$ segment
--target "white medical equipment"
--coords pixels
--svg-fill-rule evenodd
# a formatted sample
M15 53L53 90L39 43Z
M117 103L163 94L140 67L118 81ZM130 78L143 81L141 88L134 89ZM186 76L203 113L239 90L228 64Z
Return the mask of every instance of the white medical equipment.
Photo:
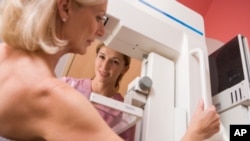
M198 14L181 4L175 1L161 0L109 0L107 14L109 18L105 25L106 35L102 38L106 45L132 57L142 61L142 65L141 78L145 76L149 77L153 82L148 94L140 96L136 91L126 96L134 98L134 101L142 107L143 111L143 118L136 126L136 141L179 141L186 131L188 124L193 112L197 105L200 98L204 98L205 106L212 104L208 64L208 57L204 27L203 18ZM221 131L210 139L211 141L228 140L228 135L224 131L221 123ZM136 87L129 85L129 92Z
M225 94L221 91L218 95L211 92L209 67L208 62L208 45L212 45L212 49L216 43L210 44L205 36L203 17L174 0L109 0L107 12L108 20L105 25L106 34L102 39L106 45L132 57L142 61L141 75L129 84L128 88L128 92L125 98L125 103L119 102L101 97L101 96L93 94L91 101L104 104L105 105L123 111L128 115L131 112L132 118L124 118L124 122L114 129L117 133L121 132L127 128L133 126L136 121L140 120L136 125L136 137L135 141L180 141L186 130L192 115L201 97L205 100L205 107L213 103L218 109L222 123L220 132L206 141L229 141L229 124L250 124L250 114L248 90L245 90L249 84L249 76L244 73L245 80L242 89L240 85L231 87L237 91L232 93L228 90L230 94ZM242 36L238 34L237 38L239 42L241 55L245 57L242 62L244 72L249 72L249 63L247 40ZM147 88L143 90L140 86L139 81L146 77L153 81L150 86L146 82ZM245 95L244 99L238 99L240 96L239 88L243 91L242 96ZM230 79L234 79L238 75L233 75ZM230 103L237 98L236 103Z
M216 107L221 116L221 120L228 133L230 128L230 124L250 124L250 90L250 55L248 43L247 38L239 34L231 40L215 51L209 55L210 72L211 80L212 96L213 103Z

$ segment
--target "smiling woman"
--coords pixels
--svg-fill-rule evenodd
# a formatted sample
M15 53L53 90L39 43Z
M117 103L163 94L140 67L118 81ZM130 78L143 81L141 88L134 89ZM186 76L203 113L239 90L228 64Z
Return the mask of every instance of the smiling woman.
M68 83L72 87L81 92L83 96L89 99L92 92L108 97L112 99L120 101L124 101L122 94L119 91L120 86L126 88L128 84L124 84L120 85L120 82L123 78L126 79L126 77L122 77L129 71L131 60L131 58L115 50L105 46L105 45L97 41L89 48L91 53L96 54L95 58L92 57L94 61L90 61L91 58L88 58L88 62L90 63L92 67L87 67L87 69L91 69L93 75L89 76L85 78L81 77L76 78L70 77L63 77L62 80ZM99 113L109 126L113 128L119 124L122 120L122 112L116 110L99 104L92 103L98 111ZM125 141L134 141L135 127L131 127L131 128L119 134ZM140 68L137 68L141 65L137 65L132 67L132 72L136 70L138 76ZM79 66L85 66L80 64L82 64L83 58L78 58L78 60L74 60L80 62ZM77 71L84 73L81 69L74 69ZM86 57L85 55L81 57ZM132 75L131 77L136 76Z
M111 130L88 100L80 95L80 93L55 77L54 70L57 63L61 56L68 53L74 53L85 54L87 46L94 41L97 36L102 36L104 33L103 21L99 19L105 15L107 4L107 0L44 0L40 1L36 0L1 0L0 13L0 36L3 41L0 45L0 87L1 91L0 96L0 136L15 140L20 140L31 141L35 140L54 141L67 141L71 140L76 141L99 141L105 139L112 141L121 141L121 139Z
M91 78L95 75L94 70L94 59L95 61L96 55L96 47L100 42L99 40L95 40L87 49L87 51L88 53L84 55L70 55L65 58L65 60L62 60L61 65L62 66L58 66L57 71L58 69L58 77L65 76L77 78ZM129 70L125 73L120 83L118 92L119 91L123 96L125 95L127 91L127 87L130 82L138 76L140 75L141 69L141 61L137 60L138 59L131 58L130 66ZM66 64L67 65L62 65L62 64ZM89 61L89 60L93 60L93 61Z

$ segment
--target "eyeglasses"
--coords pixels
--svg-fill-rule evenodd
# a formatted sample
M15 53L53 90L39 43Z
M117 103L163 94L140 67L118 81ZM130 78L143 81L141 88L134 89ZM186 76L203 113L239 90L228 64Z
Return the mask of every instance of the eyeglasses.
M105 15L103 16L102 17L102 22L104 26L106 25L109 19L109 17Z

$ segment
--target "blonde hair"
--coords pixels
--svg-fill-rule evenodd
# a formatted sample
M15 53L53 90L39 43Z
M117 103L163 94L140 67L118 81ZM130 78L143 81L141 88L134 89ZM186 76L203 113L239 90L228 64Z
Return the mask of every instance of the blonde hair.
M66 46L68 42L65 40L59 39L56 30L56 22L58 14L57 5L57 0L1 0L0 11L0 33L1 39L9 45L16 48L23 49L29 51L33 51L42 50L46 53L53 54L57 53L60 49ZM76 2L77 4L89 6L99 4L107 0L72 0L72 2Z

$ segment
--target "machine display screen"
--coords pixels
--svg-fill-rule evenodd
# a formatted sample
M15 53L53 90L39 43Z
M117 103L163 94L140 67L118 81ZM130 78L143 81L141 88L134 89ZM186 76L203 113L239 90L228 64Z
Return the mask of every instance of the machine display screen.
M237 37L235 37L235 38L231 40L210 55L209 56L209 63L211 86L212 92L212 96L213 96L228 88L229 88L242 81L244 78L242 63L239 42Z

